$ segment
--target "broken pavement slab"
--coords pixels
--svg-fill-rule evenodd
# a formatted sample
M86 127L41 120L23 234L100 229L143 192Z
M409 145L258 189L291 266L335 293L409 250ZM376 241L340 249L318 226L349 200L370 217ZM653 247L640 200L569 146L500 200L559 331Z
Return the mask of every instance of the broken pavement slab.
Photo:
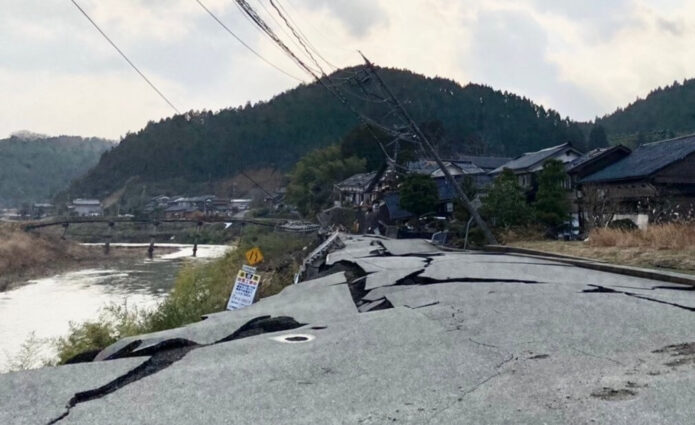
M384 239L379 242L387 252L394 256L401 256L423 254L430 254L441 253L441 250L427 241L422 239Z
M55 367L46 367L41 369L14 373L0 374L0 424L28 424L47 424L65 413L67 404L74 395L79 392L97 388L135 368L147 360L147 357L133 359L125 359L104 363L88 363Z
M286 316L295 318L300 323L318 323L358 313L347 285L339 283L346 283L344 273L337 273L307 282L306 287L302 284L287 287L281 293L271 297L265 298L254 304L245 308L233 311L226 311L208 315L205 320L182 327L128 338L119 341L103 350L95 359L102 360L110 358L134 341L139 341L142 346L156 345L166 340L177 339L184 339L201 345L213 343L231 334L237 329L252 319L266 315L271 311L273 316Z

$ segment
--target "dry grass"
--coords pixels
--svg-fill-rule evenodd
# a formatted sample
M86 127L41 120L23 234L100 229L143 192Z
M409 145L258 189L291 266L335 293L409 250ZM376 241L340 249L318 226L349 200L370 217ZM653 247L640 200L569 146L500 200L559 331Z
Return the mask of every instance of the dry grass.
M2 224L0 228L0 276L4 276L55 262L74 259L84 255L87 250L77 244L51 236L27 233L15 226Z
M655 249L695 249L695 223L672 223L668 224L656 225L651 226L644 230L637 230L629 231L605 228L595 229L590 233L588 240L588 244L594 247L644 248Z
M61 272L69 269L107 263L118 259L144 256L144 252L135 252L135 250L112 250L109 256L105 256L102 247L85 247L76 242L62 239L56 234L25 232L17 223L0 223L0 292L11 289L11 285L21 284L29 280Z
M592 246L588 242L574 241L558 241L541 240L537 241L520 241L509 244L516 247L572 256L593 259L623 265L659 269L663 269L695 274L695 248L685 249L670 249L647 247Z
M519 242L534 240L540 240L544 239L545 229L541 226L527 226L523 227L515 227L513 228L500 230L495 233L500 243L507 244L513 244Z

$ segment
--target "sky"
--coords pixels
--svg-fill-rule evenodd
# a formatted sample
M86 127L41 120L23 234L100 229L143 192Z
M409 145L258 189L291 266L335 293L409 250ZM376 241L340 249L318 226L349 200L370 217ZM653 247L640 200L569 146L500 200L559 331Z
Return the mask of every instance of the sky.
M358 48L378 65L408 69L429 76L447 77L464 85L471 81L520 94L575 120L589 120L620 108L658 87L695 77L695 0L273 0L282 5L307 38L333 66L342 67L360 63ZM175 112L138 76L69 0L0 0L0 134L0 138L22 129L52 135L62 134L119 138ZM223 109L267 99L310 79L244 17L233 0L201 0L237 35L269 61L298 79L292 78L261 61L227 33L193 0L77 0L80 5L180 111ZM285 40L290 40L268 0L247 0Z

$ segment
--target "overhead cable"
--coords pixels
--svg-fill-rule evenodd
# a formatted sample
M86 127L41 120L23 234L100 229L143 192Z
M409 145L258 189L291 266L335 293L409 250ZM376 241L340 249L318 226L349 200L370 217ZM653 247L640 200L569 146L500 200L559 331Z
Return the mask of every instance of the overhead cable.
M221 20L200 0L195 0L221 27L252 53L257 57L266 63L287 76L294 79L298 81L302 81L304 80L291 74L281 68L270 61L264 57L249 45L245 42L237 35L225 24Z
M109 37L87 13L75 0L70 0L74 5L89 21L109 43L126 61L145 81L175 112L180 114L179 110L145 75L125 54Z

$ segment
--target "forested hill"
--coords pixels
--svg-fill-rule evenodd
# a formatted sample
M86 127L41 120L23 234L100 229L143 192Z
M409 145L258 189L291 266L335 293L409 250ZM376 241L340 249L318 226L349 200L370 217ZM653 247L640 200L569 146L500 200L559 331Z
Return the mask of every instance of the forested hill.
M113 142L96 138L85 138L68 136L50 137L23 132L0 141L0 207L19 207L23 204L48 201L59 191L63 189L74 179L86 173L88 169L96 165L102 153L114 146Z
M271 166L286 171L307 151L335 143L359 122L354 115L324 88L317 84L303 85L276 96L269 101L216 112L193 112L150 123L139 132L127 135L117 147L103 155L97 167L70 188L70 193L103 198L133 178L141 184L149 184L148 189L183 191L192 184L217 181L233 175L242 169ZM568 141L583 143L584 137L578 127L555 112L534 104L530 100L479 85L462 86L453 81L440 78L429 78L407 71L392 69L381 69L382 76L418 122L440 120L454 150L510 156ZM343 77L361 72L361 68L351 68L339 71L332 76L335 83L348 93L349 100L368 115L377 119L389 114L388 106L377 101Z
M613 113L602 118L597 119L596 123L604 127L612 143L622 143L633 146L652 141L664 139L695 132L695 78L682 83L676 82L670 86L654 90L643 99L639 99L626 107L619 109Z

